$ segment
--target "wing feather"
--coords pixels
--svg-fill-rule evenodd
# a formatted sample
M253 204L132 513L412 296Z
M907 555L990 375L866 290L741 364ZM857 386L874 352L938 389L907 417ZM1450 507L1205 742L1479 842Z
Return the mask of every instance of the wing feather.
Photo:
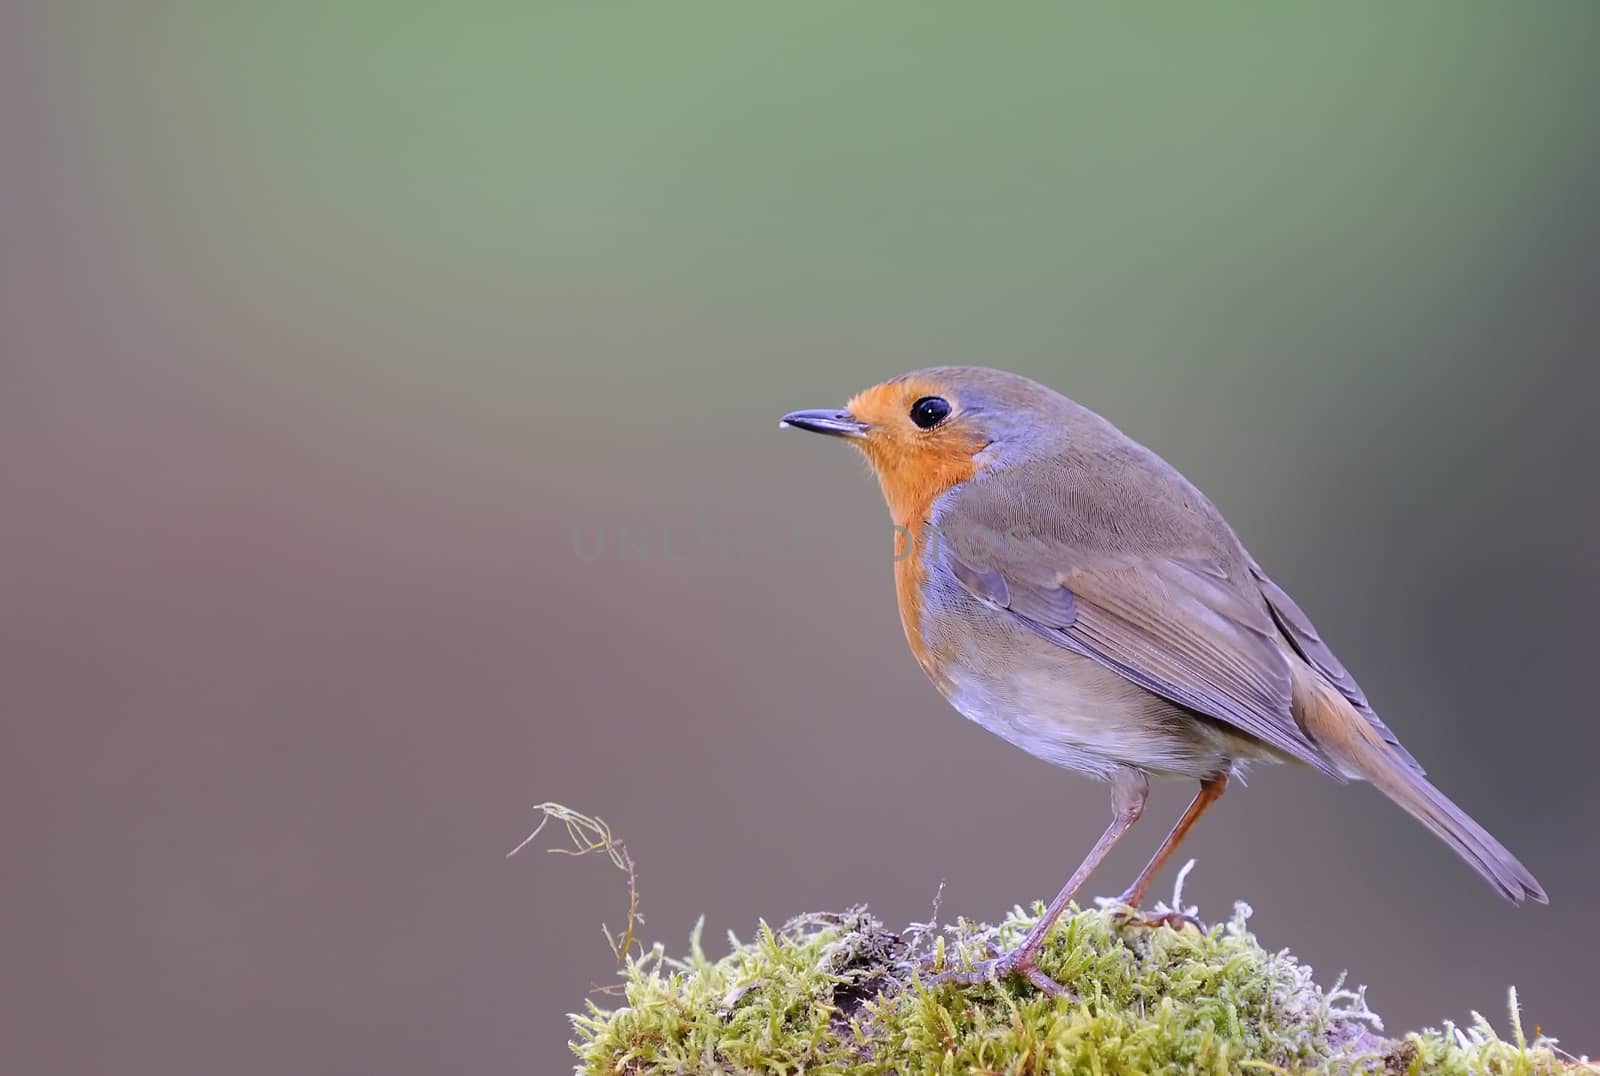
M956 549L945 550L946 563L965 589L989 605L1006 610L1043 638L1097 661L1156 694L1243 731L1282 752L1336 778L1340 776L1294 721L1288 657L1278 641L1278 628L1269 612L1244 600L1225 569L1212 559L1171 557L1078 559L1036 541L1029 549L1002 562L975 563Z
M1253 560L1250 565L1251 574L1259 585L1277 624L1302 658L1334 686L1379 733L1403 762L1420 774L1426 772L1371 707L1360 686L1321 637L1309 618L1286 592L1271 580Z

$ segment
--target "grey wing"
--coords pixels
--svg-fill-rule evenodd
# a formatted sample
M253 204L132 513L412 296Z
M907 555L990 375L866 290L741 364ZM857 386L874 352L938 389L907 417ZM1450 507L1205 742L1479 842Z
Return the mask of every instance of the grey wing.
M1280 645L1277 626L1265 610L1244 599L1222 567L1212 560L1182 557L1082 558L1043 542L1037 542L1008 560L978 560L948 547L943 552L948 566L964 588L993 607L1004 609L1041 637L1097 661L1153 693L1240 730L1338 780L1344 779L1303 733L1293 718L1289 661Z
M1250 563L1251 574L1257 582L1279 628L1302 658L1335 687L1379 733L1395 752L1398 757L1420 774L1425 772L1422 767L1400 743L1395 735L1373 710L1359 685L1321 637L1308 617L1285 591L1271 580L1253 559Z

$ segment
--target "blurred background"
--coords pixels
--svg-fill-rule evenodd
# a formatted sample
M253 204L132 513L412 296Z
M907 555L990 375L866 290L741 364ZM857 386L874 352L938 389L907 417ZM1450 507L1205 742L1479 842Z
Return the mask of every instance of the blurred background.
M601 861L506 855L547 798L606 816L638 859L646 937L681 952L699 915L713 954L729 930L865 901L892 924L926 917L942 880L945 916L989 917L1054 891L1108 817L1105 788L1027 757L954 714L905 653L892 597L890 521L861 463L841 446L776 429L786 409L837 405L858 388L919 364L973 361L1028 373L1098 409L1193 477L1306 609L1436 780L1520 855L1550 890L1552 906L1514 909L1376 792L1281 768L1261 770L1196 830L1188 895L1212 919L1248 898L1265 945L1291 947L1327 981L1346 968L1395 1029L1483 1012L1505 1029L1506 986L1573 1051L1600 1052L1594 1005L1597 782L1594 362L1600 276L1600 8L1590 3L1088 8L1052 4L105 3L11 0L0 13L0 781L0 1068L12 1073L547 1073L568 1067L566 1014L615 974L599 925L623 917L622 880ZM1193 790L1170 784L1090 889L1120 892Z

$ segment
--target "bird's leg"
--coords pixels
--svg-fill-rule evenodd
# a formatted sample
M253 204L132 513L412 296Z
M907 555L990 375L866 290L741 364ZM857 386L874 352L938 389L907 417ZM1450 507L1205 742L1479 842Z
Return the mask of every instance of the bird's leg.
M1112 779L1113 820L1017 948L994 959L980 962L970 971L947 971L933 977L933 983L956 983L970 985L1015 974L1022 976L1044 993L1052 995L1069 993L1037 967L1035 959L1049 931L1093 871L1122 836L1141 816L1148 794L1148 782L1142 771L1125 767L1117 770Z
M1118 900L1134 909L1138 909L1152 880L1177 848L1194 824L1210 805L1220 798L1228 784L1227 774L1223 773L1200 782L1200 789L1143 870ZM1180 921L1188 918L1177 912L1176 916Z

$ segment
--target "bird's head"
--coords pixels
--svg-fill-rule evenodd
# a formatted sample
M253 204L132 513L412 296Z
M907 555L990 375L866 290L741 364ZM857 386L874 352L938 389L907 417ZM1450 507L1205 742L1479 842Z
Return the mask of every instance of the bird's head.
M862 452L878 478L895 522L908 527L921 523L932 500L954 486L976 477L983 469L1042 450L1059 439L1079 408L1051 389L1018 375L981 367L934 367L905 374L859 392L842 410L802 410L785 415L781 424L848 440Z

